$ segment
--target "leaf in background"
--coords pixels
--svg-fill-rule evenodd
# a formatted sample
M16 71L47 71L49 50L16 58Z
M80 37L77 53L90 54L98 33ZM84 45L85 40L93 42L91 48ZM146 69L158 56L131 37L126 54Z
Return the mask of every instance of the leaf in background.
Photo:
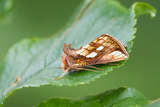
M0 17L2 17L11 9L12 5L12 0L0 0Z
M146 106L144 107L160 107L160 99L156 99L158 100L152 101Z
M148 102L144 96L140 93L134 89L132 88L120 88L112 90L96 95L89 96L82 98L78 99L60 98L55 98L47 100L39 104L37 107L141 107L147 104Z
M62 85L71 86L81 84L85 84L95 80L96 78L100 78L100 76L105 75L114 68L119 66L104 65L98 66L106 70L104 71L99 71L99 73L88 71L71 72L66 75L61 79L55 81L54 79L60 76L64 71L61 69L56 68L61 66L61 58L63 46L64 43L71 43L73 48L78 48L87 44L98 37L103 34L108 33L116 38L122 42L127 48L128 52L132 51L131 50L133 36L136 31L134 27L136 23L135 17L140 14L136 13L146 14L147 13L155 17L155 9L152 7L144 3L136 3L128 10L124 7L120 5L117 1L107 0L85 0L81 5L75 12L70 22L62 31L58 33L53 37L42 39L35 38L31 39L26 39L16 44L10 49L8 54L5 59L0 69L0 103L15 90L24 87L30 87L28 86L36 87L49 84L51 85L64 86ZM123 61L116 64L122 65L126 61ZM138 10L141 6L140 13Z

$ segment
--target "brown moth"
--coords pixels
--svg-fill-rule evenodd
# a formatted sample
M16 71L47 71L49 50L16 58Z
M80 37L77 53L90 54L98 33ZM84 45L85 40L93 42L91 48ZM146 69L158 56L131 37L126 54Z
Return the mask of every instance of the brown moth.
M65 43L64 43L62 59L62 67L59 68L62 68L64 71L64 73L58 78L55 79L59 79L63 77L65 73L66 73L72 70L77 71L82 70L86 70L95 71L91 69L86 69L88 68L92 68L100 70L104 70L93 66L91 65L100 64L106 64L111 62L115 62L119 61L124 60L129 57L129 56L123 44L119 41L113 37L107 34L104 34L96 39L85 46L78 49L75 49L71 48L71 44L66 45Z

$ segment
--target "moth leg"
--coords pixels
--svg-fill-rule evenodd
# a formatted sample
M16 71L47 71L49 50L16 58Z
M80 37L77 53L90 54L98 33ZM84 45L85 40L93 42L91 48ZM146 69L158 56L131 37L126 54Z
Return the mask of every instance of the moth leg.
M69 69L65 70L64 73L59 77L54 79L57 80L63 77L69 70Z
M104 69L100 69L100 68L94 66L86 65L88 67L93 68L98 70L105 71Z
M75 69L83 70L87 70L95 72L99 72L91 69L81 68L77 68Z

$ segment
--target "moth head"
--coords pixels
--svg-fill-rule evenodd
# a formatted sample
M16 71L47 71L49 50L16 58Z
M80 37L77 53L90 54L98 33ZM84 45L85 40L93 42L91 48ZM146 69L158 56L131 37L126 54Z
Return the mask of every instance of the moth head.
M72 57L74 59L77 57L76 50L72 48L71 49L71 44L68 44L68 46L65 42L64 44L63 51L66 56L65 57L65 58L69 57L67 58Z
M63 52L62 59L62 66L63 70L65 70L69 68L69 67L68 63L66 59L67 59L67 55L64 53Z
M69 54L69 50L71 50L71 47L70 49L71 45L72 44L68 44L68 45L65 43L64 42L63 52L68 55Z

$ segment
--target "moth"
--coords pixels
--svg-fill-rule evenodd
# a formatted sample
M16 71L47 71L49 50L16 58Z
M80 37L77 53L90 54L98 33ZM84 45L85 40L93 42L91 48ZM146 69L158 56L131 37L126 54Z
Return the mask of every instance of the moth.
M104 34L99 37L85 46L78 49L75 49L71 48L71 44L68 44L68 45L64 43L62 59L62 67L59 68L62 68L64 71L64 73L59 77L55 79L59 79L62 78L65 74L66 73L72 70L76 71L83 70L87 70L94 71L93 69L89 69L89 68L93 68L99 70L104 70L99 68L98 68L92 65L99 64L107 64L113 62L115 62L127 59L129 56L129 55L126 50L124 45L119 41L115 38L107 34Z

